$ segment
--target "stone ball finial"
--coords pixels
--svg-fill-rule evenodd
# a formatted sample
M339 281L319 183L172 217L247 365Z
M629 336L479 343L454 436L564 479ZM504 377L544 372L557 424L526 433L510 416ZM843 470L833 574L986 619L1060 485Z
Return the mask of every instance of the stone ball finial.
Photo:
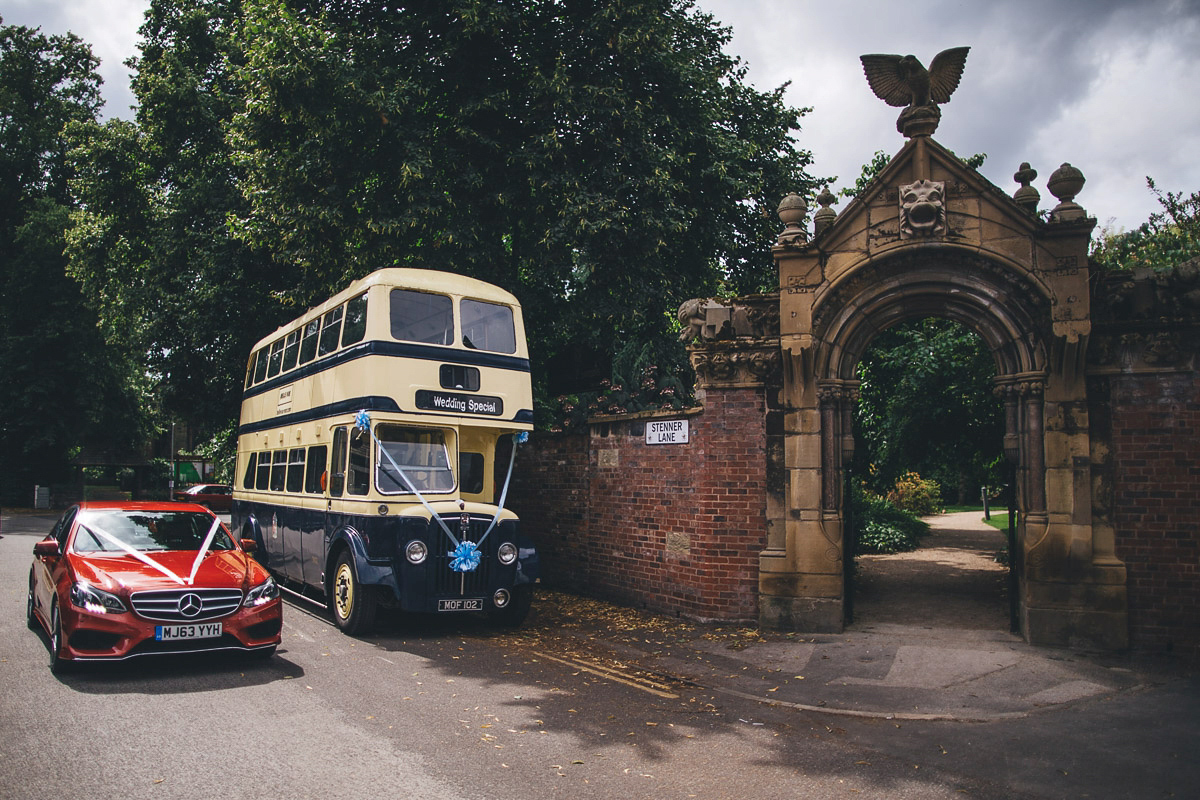
M1037 170L1032 168L1028 162L1022 162L1018 170L1012 178L1021 185L1013 195L1014 202L1032 214L1036 214L1038 204L1040 200L1040 193L1029 184L1038 177Z
M804 226L804 221L808 212L808 206L803 197L795 193L791 193L784 197L780 203L777 210L778 216L785 226L784 230L778 235L777 244L784 245L804 244L807 240L807 232Z
M837 213L830 207L837 199L827 186L817 195L816 200L821 206L814 214L814 227L815 235L819 235L835 221L837 217Z
M1051 221L1060 222L1073 221L1086 218L1086 211L1073 200L1082 189L1086 181L1082 172L1077 168L1065 162L1052 173L1047 183L1047 187L1052 195L1061 202L1051 210L1050 217Z

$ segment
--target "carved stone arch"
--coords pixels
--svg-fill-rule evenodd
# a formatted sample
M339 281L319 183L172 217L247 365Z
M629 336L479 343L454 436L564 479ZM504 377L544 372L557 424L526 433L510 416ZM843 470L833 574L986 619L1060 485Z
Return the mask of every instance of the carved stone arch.
M901 252L862 265L814 300L813 337L825 345L816 356L815 373L823 379L853 380L858 363L875 335L893 326L912 319L939 317L958 322L981 337L995 358L997 376L1043 372L1046 366L1046 342L1052 335L1049 324L1051 300L1043 287L1022 272L974 252L950 248Z
M779 392L786 480L778 515L771 518L767 547L760 556L759 605L763 627L803 631L840 631L844 623L847 569L853 554L844 553L844 467L855 449L851 414L859 391L854 369L876 334L909 318L936 316L958 321L984 338L997 363L997 390L1006 416L1005 453L1017 466L1020 519L1017 560L1020 580L1018 607L1022 634L1031 642L1122 647L1129 641L1125 565L1115 556L1112 535L1093 523L1089 411L1085 356L1091 329L1088 248L1095 222L1076 206L1059 206L1044 220L1020 205L927 136L917 136L840 215L825 214L813 241L799 225L804 204L795 197L780 216L787 226L772 250L779 272L779 333L783 386ZM940 185L937 201L946 224L922 231L905 225L904 189L922 181Z

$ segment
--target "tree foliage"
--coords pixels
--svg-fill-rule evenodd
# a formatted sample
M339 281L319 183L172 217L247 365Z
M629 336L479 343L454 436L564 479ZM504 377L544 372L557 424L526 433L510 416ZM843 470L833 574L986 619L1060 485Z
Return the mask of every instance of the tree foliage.
M543 378L557 356L608 361L623 343L664 333L665 311L690 297L715 293L722 281L736 291L758 290L775 282L767 243L777 226L771 210L785 192L809 190L808 155L793 143L801 112L783 105L782 89L763 94L744 84L744 68L721 51L730 34L681 0L616 0L609 2L438 0L387 8L373 3L249 1L245 4L243 61L234 74L245 100L229 128L248 208L234 220L239 238L271 255L295 279L286 296L300 306L372 269L393 264L453 270L497 283L516 293L526 307L536 368Z
M803 111L785 106L781 89L762 94L744 83L745 68L721 51L730 34L684 0L619 0L615 2L453 0L392 5L316 0L151 0L133 87L139 102L136 125L109 122L82 130L74 188L82 203L70 241L72 272L98 301L109 337L144 355L167 413L216 432L234 415L250 343L356 277L392 265L444 269L488 280L515 292L525 306L536 378L543 388L558 371L605 377L620 354L661 350L631 345L665 335L679 301L718 290L753 291L774 284L773 264L765 246L778 226L771 211L783 193L810 190L809 155L793 142Z
M910 471L940 484L943 490L974 491L981 485L998 483L1004 429L1001 408L991 392L995 369L994 361L980 338L959 324L942 319L930 318L904 323L879 334L858 366L862 393L854 421L861 446L857 449L855 469L877 493L887 493Z
M153 1L140 31L143 39L133 86L139 105L135 124L117 120L80 128L73 157L77 172L72 188L81 203L69 241L72 272L100 307L108 339L144 359L144 368L155 383L155 404L145 410L164 427L169 419L184 420L203 435L226 429L236 413L247 354L255 340L294 314L272 299L288 280L229 232L228 217L244 208L240 181L226 144L225 127L241 102L228 77L230 65L237 62L237 36L240 2L225 0L191 3Z
M1132 231L1120 232L1104 231L1094 243L1091 256L1093 262L1107 269L1123 270L1146 269L1162 270L1174 268L1190 259L1200 256L1200 191L1185 196L1181 193L1164 192L1157 187L1153 179L1147 177L1147 188L1156 196L1161 209L1151 214L1148 220Z
M74 36L45 36L25 26L4 26L0 19L0 244L0 431L0 465L5 502L31 503L33 483L52 484L69 479L69 459L87 444L109 449L128 445L139 434L134 372L119 352L106 347L98 333L96 317L75 284L65 273L64 244L71 206L69 194L68 132L72 126L91 122L100 108L98 63L87 46Z

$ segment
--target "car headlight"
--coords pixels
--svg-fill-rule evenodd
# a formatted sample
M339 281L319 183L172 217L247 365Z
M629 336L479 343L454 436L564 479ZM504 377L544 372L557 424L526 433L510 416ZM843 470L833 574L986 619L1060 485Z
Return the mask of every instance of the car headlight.
M405 555L408 561L413 564L420 564L424 562L428 554L428 550L425 544L419 540L412 540L405 546Z
M516 560L518 553L517 548L512 542L504 542L499 547L497 553L498 558L501 563L507 565L512 563Z
M263 605L280 596L280 590L273 578L268 577L265 582L257 586L253 587L247 592L243 605L245 607L255 607Z
M122 600L114 594L102 590L83 582L75 582L70 589L70 599L73 604L90 612L99 614L108 613L123 613L128 610Z

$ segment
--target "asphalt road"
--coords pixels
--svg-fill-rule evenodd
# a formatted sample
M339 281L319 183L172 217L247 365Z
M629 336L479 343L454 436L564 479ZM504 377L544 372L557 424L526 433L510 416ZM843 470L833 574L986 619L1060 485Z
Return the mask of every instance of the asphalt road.
M5 516L0 548L0 798L403 798L424 799L633 798L1002 798L1198 796L1194 741L1200 709L1194 686L1002 724L922 723L838 718L766 705L708 687L618 668L543 631L535 608L529 635L496 632L480 620L386 620L377 634L361 640L340 634L324 612L297 600L286 605L283 647L264 662L226 656L184 660L150 659L84 669L58 678L49 672L45 640L24 625L25 588L32 544L50 527L48 518Z

